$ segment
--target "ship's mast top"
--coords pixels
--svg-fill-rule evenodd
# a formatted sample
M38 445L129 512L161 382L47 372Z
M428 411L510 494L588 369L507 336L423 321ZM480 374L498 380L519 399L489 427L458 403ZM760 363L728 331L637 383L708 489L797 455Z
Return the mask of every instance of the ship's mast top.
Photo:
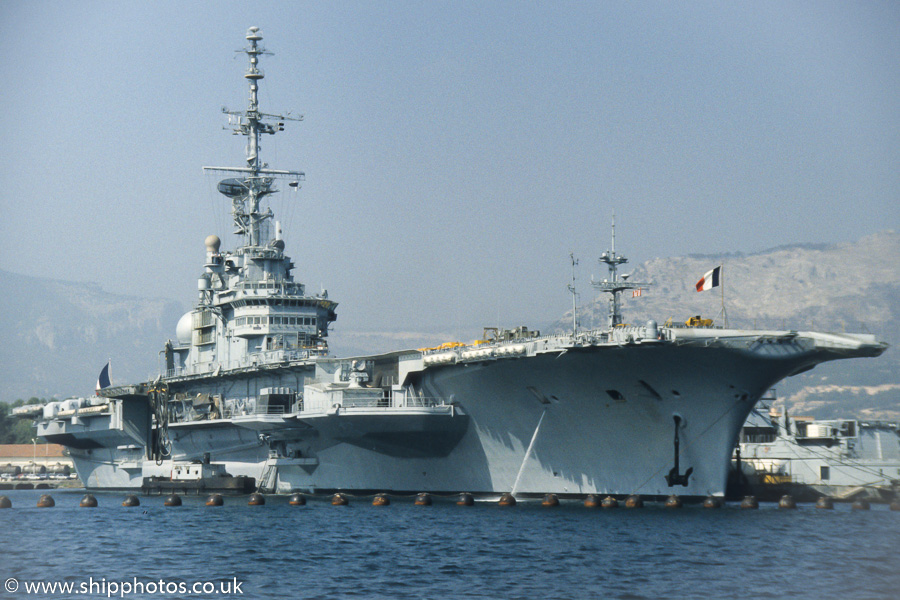
M249 41L250 46L238 51L248 55L250 65L244 76L249 81L249 107L246 112L250 133L248 140L247 159L248 166L258 174L260 165L258 153L259 149L259 143L260 126L258 106L258 95L259 81L264 78L264 73L258 69L259 56L265 54L272 55L257 44L263 39L257 27L250 27L245 38Z
M270 114L260 112L258 101L259 82L265 75L259 68L259 56L273 54L258 44L263 40L258 27L250 27L245 36L249 44L239 51L249 57L249 66L244 75L249 84L249 107L243 111L232 111L227 108L221 110L229 116L229 128L237 135L247 136L246 157L247 167L204 167L204 170L235 174L239 176L220 181L218 188L220 192L232 199L232 214L237 233L243 237L243 246L252 248L264 246L269 240L262 227L263 223L274 216L271 210L260 211L260 200L267 195L279 191L272 186L276 178L288 179L290 188L297 188L305 176L302 172L269 169L267 164L261 161L259 155L260 148L259 141L261 133L271 135L284 130L285 120L302 121L302 116Z
M650 283L643 283L627 281L629 275L625 275L620 279L617 272L618 265L627 263L628 259L615 251L615 213L612 214L612 222L611 249L601 254L597 261L608 266L608 277L602 281L591 281L592 285L599 290L611 294L609 305L608 326L612 328L622 323L619 295L624 290L648 287Z

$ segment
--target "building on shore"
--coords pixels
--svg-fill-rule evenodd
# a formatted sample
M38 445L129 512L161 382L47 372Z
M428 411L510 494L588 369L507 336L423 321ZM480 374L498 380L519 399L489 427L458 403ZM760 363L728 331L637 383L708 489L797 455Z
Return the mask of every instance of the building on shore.
M26 477L68 478L74 471L74 464L62 445L47 443L34 443L32 444L0 444L0 476L4 479L11 479Z

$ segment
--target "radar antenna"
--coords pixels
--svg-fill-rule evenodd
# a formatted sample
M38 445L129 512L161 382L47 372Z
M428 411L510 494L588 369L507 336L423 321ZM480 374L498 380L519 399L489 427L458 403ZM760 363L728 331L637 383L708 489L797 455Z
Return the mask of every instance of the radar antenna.
M608 293L612 296L609 303L608 325L610 329L622 324L619 295L622 291L630 289L634 290L649 286L652 284L628 281L628 276L624 276L620 280L617 271L618 266L627 263L628 259L622 255L618 255L615 250L615 214L613 211L612 220L612 236L611 249L601 254L597 261L608 266L608 277L602 281L598 282L592 279L591 284L600 291Z
M263 238L262 222L274 217L271 209L260 211L260 200L267 195L279 191L273 187L275 178L288 179L290 187L297 188L305 178L304 172L270 169L259 157L259 141L261 133L271 135L284 130L285 121L302 121L302 116L271 114L260 112L258 102L259 81L264 78L264 72L258 68L260 55L272 55L260 45L262 38L257 27L250 27L246 35L248 46L235 52L245 53L249 58L249 66L244 76L249 82L249 105L245 111L232 111L223 106L222 112L229 115L228 128L232 129L234 135L247 136L246 167L202 167L206 172L237 173L237 177L222 180L218 185L219 192L232 199L232 214L237 233L243 237L245 246L258 247L265 245L269 240Z

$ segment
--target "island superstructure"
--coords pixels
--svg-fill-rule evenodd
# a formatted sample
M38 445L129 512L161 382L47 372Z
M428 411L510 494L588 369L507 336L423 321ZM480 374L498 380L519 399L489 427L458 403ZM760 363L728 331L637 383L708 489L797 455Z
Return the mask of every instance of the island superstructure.
M249 103L244 111L226 111L233 131L247 139L245 166L206 168L225 175L217 189L230 200L239 246L224 252L218 236L208 236L196 305L177 322L175 340L163 344L164 367L155 380L102 389L97 396L51 403L37 409L37 434L67 446L82 482L90 489L138 489L160 479L250 477L262 492L388 492L564 494L724 495L730 456L744 420L762 394L780 380L829 360L880 355L887 346L870 335L674 326L624 324L617 295L635 285L619 277L615 269L626 260L612 249L601 256L610 276L596 286L611 295L608 327L547 336L523 327L494 333L470 344L450 343L438 347L342 358L331 356L326 339L338 305L324 292L312 295L294 276L281 228L267 202L279 180L295 188L304 177L301 171L275 170L260 160L260 136L279 133L291 116L261 113L258 103L262 35L256 27L247 32Z

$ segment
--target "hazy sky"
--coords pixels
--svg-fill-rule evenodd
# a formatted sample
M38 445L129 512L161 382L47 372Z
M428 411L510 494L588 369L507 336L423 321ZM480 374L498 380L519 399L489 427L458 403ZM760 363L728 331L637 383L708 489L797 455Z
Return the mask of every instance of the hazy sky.
M305 121L263 141L262 157L276 168L305 170L308 179L299 192L273 200L299 280L339 301L337 330L475 330L482 325L545 325L570 308L568 252L580 257L580 284L601 273L595 259L608 245L610 214L617 211L618 248L635 264L656 256L758 250L799 242L844 242L900 225L900 2L239 2L1 2L0 9L2 104L0 268L32 275L96 283L110 292L194 302L207 234L216 233L231 247L227 200L215 192L216 179L202 174L202 165L241 165L244 139L230 136L219 108L242 109L246 103L244 36L249 25L259 26L272 57L263 57L262 109L303 113Z

